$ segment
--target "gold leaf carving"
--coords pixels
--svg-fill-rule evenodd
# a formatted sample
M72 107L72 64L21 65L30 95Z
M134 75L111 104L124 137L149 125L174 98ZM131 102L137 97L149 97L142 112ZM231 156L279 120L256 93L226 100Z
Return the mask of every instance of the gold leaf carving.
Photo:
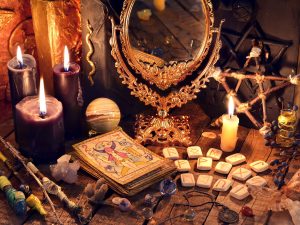
M0 30L2 30L12 19L14 15L14 12L12 10L0 9Z
M93 32L93 30L92 26L91 26L89 21L87 21L87 26L88 32L86 36L86 43L88 46L89 51L88 52L86 56L86 59L89 64L91 68L91 69L88 75L88 78L92 86L93 84L94 86L94 82L93 77L96 71L95 65L91 58L94 52L94 48L91 39L90 39Z
M197 55L194 59L190 60L180 61L175 61L170 64L166 64L162 66L160 61L152 63L146 62L140 56L140 54L136 55L136 51L131 45L129 39L129 33L128 31L130 14L133 6L136 0L125 0L123 5L123 9L121 13L120 20L120 37L122 48L123 53L129 65L139 74L146 80L148 80L151 84L155 84L159 89L163 90L167 89L173 85L175 86L186 78L186 76L191 75L193 71L197 69L205 58L210 48L212 42L214 19L212 4L211 0L202 1L205 10L206 18L206 23L207 31L206 35L204 39L204 44L202 49Z
M205 83L209 81L209 78L214 70L214 64L218 61L219 57L219 52L222 44L220 40L220 33L221 27L224 21L221 21L219 28L217 31L217 35L214 47L212 50L212 53L205 67L190 84L186 85L182 87L178 90L170 93L166 96L162 96L157 92L152 89L145 84L138 82L137 78L133 75L126 65L118 46L116 30L116 26L113 19L111 19L113 32L112 37L110 43L112 47L111 53L116 62L115 61L115 66L119 74L123 84L126 84L131 91L131 95L135 96L145 103L146 105L150 105L154 107L159 111L169 112L169 110L175 107L180 107L185 104L189 101L197 98L197 94L199 93L201 89L206 87Z

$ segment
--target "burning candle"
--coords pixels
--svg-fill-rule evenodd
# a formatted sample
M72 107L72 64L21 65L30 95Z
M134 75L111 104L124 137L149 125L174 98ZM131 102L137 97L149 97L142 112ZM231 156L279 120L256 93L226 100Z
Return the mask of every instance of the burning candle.
M234 150L236 145L237 139L237 133L238 129L239 119L235 114L234 116L234 104L233 97L231 96L229 97L228 110L228 114L223 115L222 119L223 119L222 133L221 136L221 149L226 152L230 152Z
M159 11L163 11L165 8L165 3L166 5L165 0L153 0L154 7Z
M14 121L15 130L17 130L16 123L15 124L16 119L16 115L15 108L16 104L21 101L24 97L28 96L37 95L36 78L36 62L33 56L26 54L22 55L21 49L18 45L16 57L12 58L7 64L9 80L12 110ZM18 140L17 132L15 132L15 139Z
M26 155L33 158L35 161L42 162L47 162L55 159L63 152L64 146L64 135L63 112L62 105L58 100L53 97L45 95L43 79L40 79L40 85L39 96L27 96L16 105L16 124L18 129L16 129L18 138L17 142L19 145L21 151Z
M33 56L26 54L22 55L21 49L18 45L17 50L17 55L7 63L11 95L11 100L13 108L13 112L15 111L14 106L21 100L25 97L37 94L36 81L36 62Z
M64 62L61 64L55 65L53 69L54 88L55 96L58 100L62 102L63 106L65 127L66 135L67 138L73 138L78 136L81 132L80 120L81 116L83 102L81 89L79 77L80 70L80 66L75 63L70 63L70 59L68 49L65 45L64 52Z

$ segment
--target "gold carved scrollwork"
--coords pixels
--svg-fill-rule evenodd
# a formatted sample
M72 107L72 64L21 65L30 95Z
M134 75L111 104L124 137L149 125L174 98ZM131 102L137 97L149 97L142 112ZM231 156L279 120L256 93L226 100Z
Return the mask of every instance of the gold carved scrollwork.
M221 27L224 21L221 21L219 28L211 28L213 21L212 11L208 10L210 19L208 39L209 45L206 45L204 52L205 56L209 49L213 33L217 33L214 43L214 47L210 52L210 56L202 70L195 76L194 80L178 89L164 96L161 95L150 86L139 81L128 67L128 64L137 71L142 71L136 68L137 64L132 61L132 54L129 50L128 31L126 27L128 22L128 8L132 7L134 0L125 0L121 20L121 25L117 27L112 17L111 19L112 25L112 36L109 43L112 47L111 53L115 61L115 66L123 84L127 85L130 90L132 95L138 98L147 105L150 105L157 109L157 116L138 116L136 124L136 140L141 143L159 143L176 144L181 143L187 146L191 144L189 136L190 132L188 124L188 117L178 118L180 117L173 117L168 115L169 110L175 107L180 107L187 102L196 98L201 89L206 87L206 84L216 71L215 64L219 58L219 52L221 47L220 34ZM163 90L171 85L175 85L181 80L185 79L186 75L197 69L204 57L200 56L198 60L194 60L183 62L179 62L163 67L166 69L156 66L160 64L147 65L147 70L152 71L147 79L142 73L143 78L155 84ZM120 50L119 43L117 39L117 31L121 32L121 40L122 50ZM174 80L169 79L173 71ZM157 79L159 82L153 82L153 79ZM155 58L150 59L155 61ZM212 2L206 1L210 4Z
M0 7L0 30L2 30L12 19L14 15L14 12L11 10L1 9Z
M212 40L213 27L214 21L214 17L213 13L212 4L210 0L201 0L202 4L204 8L204 12L206 16L206 32L202 47L198 52L195 58L191 60L180 61L176 61L171 63L162 65L160 61L151 63L136 56L136 50L131 46L128 33L129 22L130 16L135 0L125 0L123 5L123 9L120 18L120 24L122 28L120 32L120 38L122 46L122 50L130 66L139 74L146 80L155 85L162 90L167 90L170 86L175 85L182 81L189 75L199 67L202 62L205 58L209 50Z
M131 91L131 95L135 96L145 103L146 105L150 105L154 107L159 111L164 111L168 112L172 108L176 107L180 107L184 104L193 99L196 99L197 95L200 91L200 89L206 87L205 83L209 81L210 73L214 72L214 65L219 58L219 51L221 47L220 32L218 32L217 39L211 56L206 66L191 83L190 85L186 85L182 87L177 91L171 93L165 97L160 95L155 91L150 88L146 85L142 83L138 83L137 79L130 71L127 67L119 49L117 41L117 37L114 20L111 19L113 27L113 33L110 42L112 49L111 53L114 58L116 62L115 65L119 74L123 84L126 84ZM219 30L221 29L222 21L220 25Z
M96 71L94 62L92 61L91 56L92 56L94 52L94 48L90 38L91 38L92 32L93 34L93 29L91 25L90 24L89 19L87 22L87 26L88 32L86 36L86 43L88 46L88 50L89 50L86 56L86 59L89 64L91 68L91 69L88 75L88 78L92 86L93 84L94 86L94 82L93 77Z

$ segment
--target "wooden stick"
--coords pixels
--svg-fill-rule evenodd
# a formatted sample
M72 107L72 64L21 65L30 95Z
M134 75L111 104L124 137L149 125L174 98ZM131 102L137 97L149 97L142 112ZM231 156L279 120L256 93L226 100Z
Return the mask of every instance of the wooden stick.
M262 127L261 123L259 123L249 111L250 110L246 110L242 113L245 113L250 120L257 128L261 128ZM225 78L221 79L220 78L220 83L221 83L228 94L230 94L234 92L235 93L228 85L225 81ZM241 104L240 100L235 96L237 95L234 95L233 98L235 102L236 105L238 106L242 105Z
M263 111L263 119L264 125L267 120L267 116L266 101L266 95L264 93L263 84L262 82L258 82L259 88L259 97L260 97L262 101Z
M265 124L267 121L267 116L266 97L270 94L291 84L297 84L292 82L292 78L300 76L299 74L292 77L278 77L270 75L261 75L258 73L254 75L246 75L241 73L221 72L215 79L223 86L227 93L233 95L235 103L239 108L243 104L245 104L250 110L254 104L260 100L262 101L263 113L263 123ZM250 79L255 80L259 87L259 95L252 100L248 102L242 104L239 99L236 95L240 87L241 83L243 79ZM262 124L256 119L254 117L249 110L246 108L242 111L257 128L261 128ZM277 86L271 88L264 92L263 83L265 80L280 81L285 81ZM227 76L239 80L234 90L229 87L226 81Z
M242 79L239 79L235 89L236 94L237 93L239 89L242 82Z
M224 77L229 77L238 79L232 74L242 75L240 76L244 78L242 79L251 79L255 80L256 79L256 75L247 75L240 73L223 72L220 75ZM266 80L281 81L289 81L290 79L286 77L280 77L269 75L264 75L264 79Z
M280 89L290 85L290 83L289 82L285 82L279 85L269 89L263 93L266 96ZM256 97L248 103L251 105L251 106L255 104L256 102L260 100L260 97L258 96Z
M1 160L5 165L13 174L21 183L21 184L25 185L29 187L29 190L27 191L23 191L26 197L26 200L27 204L29 200L30 204L30 208L37 211L40 215L44 216L47 214L42 204L42 203L37 196L32 193L31 194L31 189L29 185L27 184L23 178L18 172L7 158L2 153L0 149L0 158ZM32 199L35 199L35 201L32 201Z
M0 140L4 145L13 155L13 156L19 160L30 175L31 175L41 188L50 205L55 216L59 224L63 224L59 218L59 217L56 211L53 203L47 192L37 176L34 173L27 165L26 163L21 156L20 156L18 151L8 142L6 142L0 135Z

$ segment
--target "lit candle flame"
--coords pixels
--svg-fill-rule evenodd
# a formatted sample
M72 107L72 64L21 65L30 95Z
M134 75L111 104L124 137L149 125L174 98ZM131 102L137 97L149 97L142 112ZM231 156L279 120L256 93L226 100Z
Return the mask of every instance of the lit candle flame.
M40 81L39 97L39 99L40 113L41 117L45 116L47 112L46 101L45 93L44 84L43 78L41 78Z
M21 69L23 66L23 59L21 49L19 45L17 48L17 60L20 65Z
M233 116L234 112L234 107L235 109L233 98L232 96L229 97L228 108L228 113L230 117Z
M65 72L69 71L70 62L69 53L67 46L65 46L64 51L64 68Z

